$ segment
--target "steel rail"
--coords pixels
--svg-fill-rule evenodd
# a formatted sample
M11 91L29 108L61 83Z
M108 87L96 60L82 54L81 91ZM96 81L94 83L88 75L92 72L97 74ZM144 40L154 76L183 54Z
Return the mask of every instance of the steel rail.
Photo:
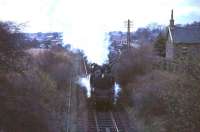
M118 128L115 120L112 112L110 112L111 117L114 127L115 128L117 132L119 132L119 129Z
M67 95L68 101L67 114L67 132L71 131L70 130L70 123L71 117L70 113L71 109L71 94L72 96L71 92L72 94L71 89L72 91L71 84L71 79L70 81L69 94Z
M100 130L97 119L96 112L95 110L93 114L94 114L95 123L97 131L98 132L100 132Z

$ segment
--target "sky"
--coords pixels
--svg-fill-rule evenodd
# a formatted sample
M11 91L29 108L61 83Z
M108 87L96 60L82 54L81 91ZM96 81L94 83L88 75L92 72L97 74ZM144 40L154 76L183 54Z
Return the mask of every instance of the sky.
M95 62L100 64L104 62L107 58L108 50L107 51L108 41L108 37L106 34L110 31L120 31L118 30L126 31L125 20L130 19L133 23L131 31L135 30L139 27L143 27L151 23L155 22L159 24L168 25L170 17L171 9L174 9L174 14L175 24L183 24L190 23L194 21L200 21L200 0L0 0L0 21L14 21L18 23L26 23L25 32L54 32L52 31L64 32L64 42L67 44L72 44L73 48L79 48L83 50L87 56L90 61Z

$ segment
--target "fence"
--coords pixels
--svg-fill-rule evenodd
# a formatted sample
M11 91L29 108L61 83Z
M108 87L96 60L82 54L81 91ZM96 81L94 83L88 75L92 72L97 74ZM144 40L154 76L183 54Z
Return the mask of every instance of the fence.
M153 61L156 61L152 64L154 64L153 69L157 69L170 72L177 73L177 72L180 73L186 73L188 70L188 64L186 63L183 62L185 61L177 60L171 60L164 58L158 57Z

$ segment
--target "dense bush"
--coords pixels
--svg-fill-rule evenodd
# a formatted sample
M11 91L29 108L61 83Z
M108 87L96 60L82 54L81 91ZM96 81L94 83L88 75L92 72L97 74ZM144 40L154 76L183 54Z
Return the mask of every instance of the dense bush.
M127 87L132 88L132 94L133 106L134 112L132 112L133 116L137 119L136 125L140 131L152 131L163 132L161 131L170 132L175 132L179 131L183 132L194 131L198 131L200 126L199 118L200 116L200 101L198 101L200 94L199 82L195 81L187 76L185 75L169 73L161 71L154 71L147 74L137 78L137 79L127 85Z
M151 46L141 46L141 47L137 49L138 48L134 48L126 49L122 50L121 54L117 62L113 65L112 70L113 73L117 81L118 82L122 85L126 85L127 83L133 79L138 75L139 75L143 74L152 69L152 62L154 62L150 59L152 59L151 49L152 50Z
M67 125L66 123L68 118L67 113L68 104L66 102L68 92L71 85L75 80L79 73L74 71L80 71L81 60L83 56L79 53L74 53L66 49L61 46L53 46L48 49L40 49L36 48L34 49L28 46L30 41L21 33L17 25L9 22L7 23L2 23L1 21L0 26L0 92L0 118L0 131L11 132L51 132L66 131Z

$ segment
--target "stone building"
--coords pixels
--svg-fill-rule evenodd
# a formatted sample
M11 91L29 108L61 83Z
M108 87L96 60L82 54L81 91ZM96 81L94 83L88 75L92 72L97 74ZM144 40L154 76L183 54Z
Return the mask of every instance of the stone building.
M167 33L166 52L166 59L172 60L177 59L184 59L190 57L199 56L200 58L200 25L183 26L178 26L174 25L173 12L173 10L172 9L171 16L170 24L167 28Z

